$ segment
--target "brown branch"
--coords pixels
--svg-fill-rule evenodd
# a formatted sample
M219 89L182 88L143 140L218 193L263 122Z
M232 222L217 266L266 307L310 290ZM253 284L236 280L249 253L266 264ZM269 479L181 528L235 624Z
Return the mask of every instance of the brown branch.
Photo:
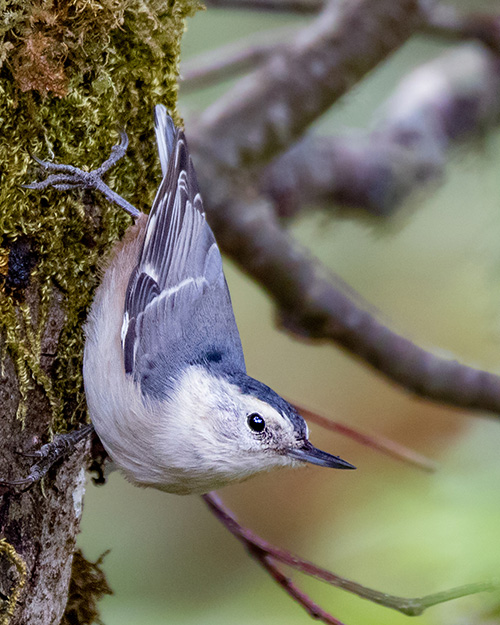
M366 134L352 133L336 137L307 137L266 168L260 182L261 190L274 200L279 215L288 216L295 214L305 202L323 203L331 208L334 203L365 208L377 215L386 215L394 211L415 188L442 176L448 151L460 141L484 133L484 128L498 121L500 114L500 63L498 57L482 45L465 44L420 67L407 75L376 117L378 121L375 129Z
M221 192L220 182L206 177L207 168L199 166L200 180L210 221L220 246L232 258L266 290L277 305L282 325L292 332L303 337L333 341L378 370L392 381L421 396L450 405L490 412L496 415L500 412L500 377L496 375L432 354L392 331L335 286L325 267L308 255L281 227L270 206L262 200L248 205L241 196L242 189L234 189L217 204L217 193ZM227 200L232 194L234 201Z
M288 61L302 59L310 74L312 59L326 51L335 61L332 66L340 71L367 49L353 37L357 49L342 49L345 24L350 23L355 33L354 21L362 18L356 12L363 3L341 4L337 16L330 5L318 19L290 48L285 59L274 60L282 74L274 76L277 67L266 65L269 76L256 71L238 91L238 97L207 111L191 144L197 153L200 181L211 222L221 247L264 287L274 299L279 309L283 325L293 332L312 338L332 340L377 369L393 381L422 396L452 405L500 413L500 377L433 355L393 332L334 286L321 265L307 257L281 228L266 202L242 197L245 192L241 184L231 186L223 174L225 167L244 170L280 150L322 110L323 104L328 107L340 84L347 88L346 80L320 85L318 74L311 84L312 97L302 94L301 69L297 67L298 76L290 73L294 65ZM393 111L379 127L402 146L415 149L415 145L423 145L422 152L435 159L435 135L446 145L486 119L481 109L491 96L483 76L492 75L491 64L497 66L486 51L477 52L476 48L464 48L462 60L476 59L474 81L442 112L443 96L439 89L420 101L417 108L403 85L387 107ZM439 120L443 130L441 138L421 121L428 115ZM429 68L425 68L412 80L428 89ZM372 43L383 34L374 35L372 31L364 38ZM375 4L381 12L390 10L383 2ZM409 6L398 3L399 18ZM408 22L416 28L417 19L414 12ZM290 95L297 82L298 90L295 99ZM465 63L458 67L453 60L454 72L462 70ZM382 17L376 28L384 29ZM486 117L491 114L494 105L486 111ZM314 89L325 94L319 98ZM401 30L396 40L402 42ZM255 82L258 75L263 84Z
M437 37L454 40L461 40L476 39L489 46L493 51L500 52L500 15L495 13L477 12L460 12L454 5L442 3L431 3L427 8L425 21L421 27L424 33ZM253 10L263 12L293 13L300 15L314 15L321 11L326 4L324 0L207 0L206 4L210 7L225 8L240 10Z
M293 217L306 207L320 206L331 212L344 208L362 208L377 216L387 216L397 209L416 187L433 181L442 174L444 162L428 150L410 150L380 133L378 137L373 134L350 133L343 136L326 137L308 136L299 142L264 169L259 180L259 190L272 201L279 217Z
M428 6L427 18L423 26L423 32L438 37L455 40L476 39L491 47L495 51L500 51L500 15L476 12L461 13L452 5L435 3ZM325 0L207 0L206 4L210 7L226 8L240 10L252 10L265 12L292 13L302 15L316 14L324 8Z
M323 9L325 2L322 0L207 0L206 5L210 7L236 9L253 10L271 12L287 12L307 15L316 13Z
M296 28L285 27L265 32L259 36L254 35L250 38L218 48L210 54L204 53L193 58L181 64L181 73L179 83L183 93L210 86L220 81L229 79L262 65L266 61L274 54L280 52L286 38L294 37L297 32Z
M368 435L344 424L334 421L295 403L292 403L299 412L307 421L312 422L327 430L332 431L349 438L360 444L371 448L391 457L414 466L426 472L435 472L437 468L435 462L401 444L379 435Z
M205 112L189 141L196 156L201 186L212 227L223 250L237 262L265 288L277 304L283 325L293 332L311 338L331 340L374 367L390 379L417 394L452 405L483 410L498 414L500 410L500 377L432 354L393 332L333 285L324 268L301 250L281 228L266 201L251 198L239 178L248 169L265 162L288 146L307 126L355 82L418 29L423 21L419 2L404 2L356 0L328 5L314 23L303 31L283 56L276 56L260 70L236 84L235 89ZM428 114L438 116L442 97L426 99L427 109L412 109L413 99L402 89L390 102L394 115L387 117L385 132L407 148L415 149L415 142L431 145L435 139L424 123L420 134L413 134ZM442 139L445 144L464 134L464 128L476 127L485 116L474 111L474 105L489 100L482 80L471 85L472 105L465 90L441 123L446 132ZM482 76L481 63L491 64L487 53L480 53L479 72ZM435 157L431 146L426 150L430 158ZM424 69L423 86L427 88Z
M272 558L264 551L252 544L247 544L246 547L251 556L256 559L271 576L285 591L294 600L305 609L308 614L313 618L330 625L343 625L343 623L336 619L329 613L324 610L317 604L293 582L290 578L283 574L274 562Z
M491 582L473 584L418 598L408 598L396 596L374 590L335 574L298 557L285 550L277 548L238 523L232 512L226 508L216 493L212 492L202 496L204 501L215 516L237 539L241 541L251 556L265 568L281 586L313 616L322 622L337 625L342 624L318 606L304 593L297 588L275 565L273 561L278 561L298 571L375 603L411 616L422 614L426 608L454 599L484 591L493 591L499 586Z
M496 52L500 52L500 15L474 12L468 13L461 13L452 5L438 5L429 12L427 25L425 31L432 35L454 40L472 39L476 39L482 42Z
M335 101L379 63L400 46L421 26L423 18L418 0L380 0L375 3L370 0L346 0L328 4L314 22L302 31L283 53L274 55L263 67L236 84L226 95L211 106L200 116L198 127L192 134L199 139L197 147L198 151L210 151L206 158L213 161L218 176L223 171L237 172L244 168L263 164L290 146L307 127L330 107Z

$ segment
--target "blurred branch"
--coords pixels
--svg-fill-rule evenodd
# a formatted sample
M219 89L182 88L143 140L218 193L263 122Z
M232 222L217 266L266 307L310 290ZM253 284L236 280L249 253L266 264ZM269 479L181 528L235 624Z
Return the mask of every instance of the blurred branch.
M390 595L366 587L321 568L286 551L275 547L238 523L231 511L226 508L216 493L212 492L202 496L204 501L215 516L245 547L250 555L265 568L278 583L312 616L322 622L334 625L343 625L317 605L278 569L276 562L284 564L300 572L385 607L393 609L410 616L422 614L426 608L454 599L480 592L496 590L497 586L490 582L469 585L418 598L407 598Z
M250 542L244 541L247 550L250 554L271 576L285 591L294 600L301 605L312 618L330 625L343 625L343 623L336 619L329 613L324 610L317 604L305 593L288 577L280 570L270 555L264 550ZM220 505L220 500L217 501Z
M454 6L443 4L438 4L429 12L427 24L425 30L429 34L450 39L476 39L482 42L496 52L500 52L500 15L474 12L470 13L461 13Z
M205 4L210 7L218 8L239 9L263 11L276 12L285 12L310 15L318 12L324 7L325 3L323 0L207 0Z
M280 215L287 216L294 215L305 202L340 203L347 206L362 207L378 215L386 215L395 210L416 187L441 177L446 161L446 152L460 141L483 133L485 128L498 121L500 110L500 59L480 43L469 43L450 51L422 66L407 75L379 114L375 129L365 134L353 133L335 137L307 137L294 146L265 169L259 183L263 192L273 199Z
M207 63L205 59L201 65L199 56L184 65L180 80L180 86L183 92L191 91L209 86L222 80L226 80L254 68L259 65L273 53L277 51L278 47L274 42L266 44L257 44L241 49L235 49L235 45L227 46L217 51L219 56Z
M454 39L477 39L496 51L500 51L500 15L476 12L462 13L452 5L441 3L430 3L426 10L427 17L422 27L424 32L435 36ZM208 6L220 8L238 9L286 13L292 13L302 15L315 15L325 7L325 0L205 0Z
M282 51L285 46L285 39L295 36L297 32L297 28L286 27L263 32L258 36L254 35L250 38L218 48L210 54L203 53L181 64L180 87L183 93L210 86L220 81L227 80L256 67L268 60L272 54Z
M207 159L213 160L219 177L223 171L236 172L243 168L261 165L289 147L308 126L323 113L344 93L420 28L423 18L419 0L379 0L375 3L369 0L345 0L328 3L312 24L300 31L294 41L288 45L285 52L277 53L258 70L241 80L224 96L202 113L193 136L198 138L197 151L205 151Z
M389 329L333 284L332 278L325 267L306 253L281 227L270 206L263 200L245 203L241 197L231 202L228 198L241 196L241 189L226 190L223 204L215 202L220 189L215 181L207 179L204 167L199 167L199 173L204 174L201 186L210 222L222 249L231 257L269 293L279 308L281 325L299 336L333 341L375 368L394 382L419 395L454 406L483 410L496 414L500 413L500 377L430 353Z
M368 435L356 429L337 422L332 420L295 403L292 404L308 422L312 422L327 430L332 431L349 438L360 444L371 448L391 457L414 466L417 468L427 472L432 472L436 471L436 463L433 461L405 446L380 435Z
M395 3L389 0L329 3L313 23L300 32L284 53L274 54L262 68L237 83L235 88L204 112L190 139L211 224L221 247L268 291L279 308L282 324L297 335L334 341L402 386L424 397L457 406L500 413L500 377L430 353L384 326L351 297L335 287L325 268L305 254L280 226L269 204L263 199L244 197L251 192L242 184L249 171L289 147L298 135L361 77L407 39L423 22L419 2L408 0ZM418 156L413 174L394 175L395 184L380 166L380 148L372 158L374 170L364 177L377 183L365 193L376 206L391 206L409 190L407 182L426 178L442 167L444 148L494 119L498 112L498 60L481 46L471 44L415 71L400 87L387 105L385 116L370 137L373 150L384 143L396 170L414 153ZM341 161L350 152L344 141ZM307 179L313 173L307 170L303 185L307 188Z

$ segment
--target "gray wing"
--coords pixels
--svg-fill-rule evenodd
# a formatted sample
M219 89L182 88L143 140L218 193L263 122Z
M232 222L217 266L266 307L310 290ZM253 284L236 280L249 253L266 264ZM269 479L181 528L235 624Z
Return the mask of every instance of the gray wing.
M199 363L220 370L245 371L243 354L229 294L223 271L220 253L213 234L206 220L194 169L183 132L174 126L164 107L155 107L155 122L162 168L165 174L150 212L141 253L136 267L130 279L126 293L122 331L122 342L125 371L141 384L143 393L158 397L168 393L169 385L187 365Z

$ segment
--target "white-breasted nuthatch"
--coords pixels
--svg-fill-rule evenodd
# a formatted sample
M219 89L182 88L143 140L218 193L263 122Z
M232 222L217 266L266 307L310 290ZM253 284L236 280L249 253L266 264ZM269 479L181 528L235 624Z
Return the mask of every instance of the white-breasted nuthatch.
M155 108L155 126L163 177L149 216L141 215L113 250L91 309L86 327L84 362L84 383L90 415L96 431L112 460L133 483L179 494L202 493L276 467L300 465L305 462L333 468L350 469L354 467L342 459L319 450L309 442L307 424L293 407L267 386L247 375L242 348L217 243L206 220L194 170L183 132L176 127L162 105Z

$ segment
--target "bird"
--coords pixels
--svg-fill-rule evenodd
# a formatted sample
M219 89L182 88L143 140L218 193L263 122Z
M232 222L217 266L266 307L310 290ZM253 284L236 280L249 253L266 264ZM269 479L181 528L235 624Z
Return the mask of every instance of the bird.
M242 346L223 269L220 250L206 218L195 171L183 130L177 127L163 105L157 105L154 112L156 136L163 178L148 216L141 213L112 251L107 261L86 322L83 373L85 392L91 421L111 460L131 483L176 494L203 494L231 483L243 481L260 472L287 466L294 467L310 463L329 468L354 469L353 465L311 445L306 422L293 406L265 384L247 375Z

